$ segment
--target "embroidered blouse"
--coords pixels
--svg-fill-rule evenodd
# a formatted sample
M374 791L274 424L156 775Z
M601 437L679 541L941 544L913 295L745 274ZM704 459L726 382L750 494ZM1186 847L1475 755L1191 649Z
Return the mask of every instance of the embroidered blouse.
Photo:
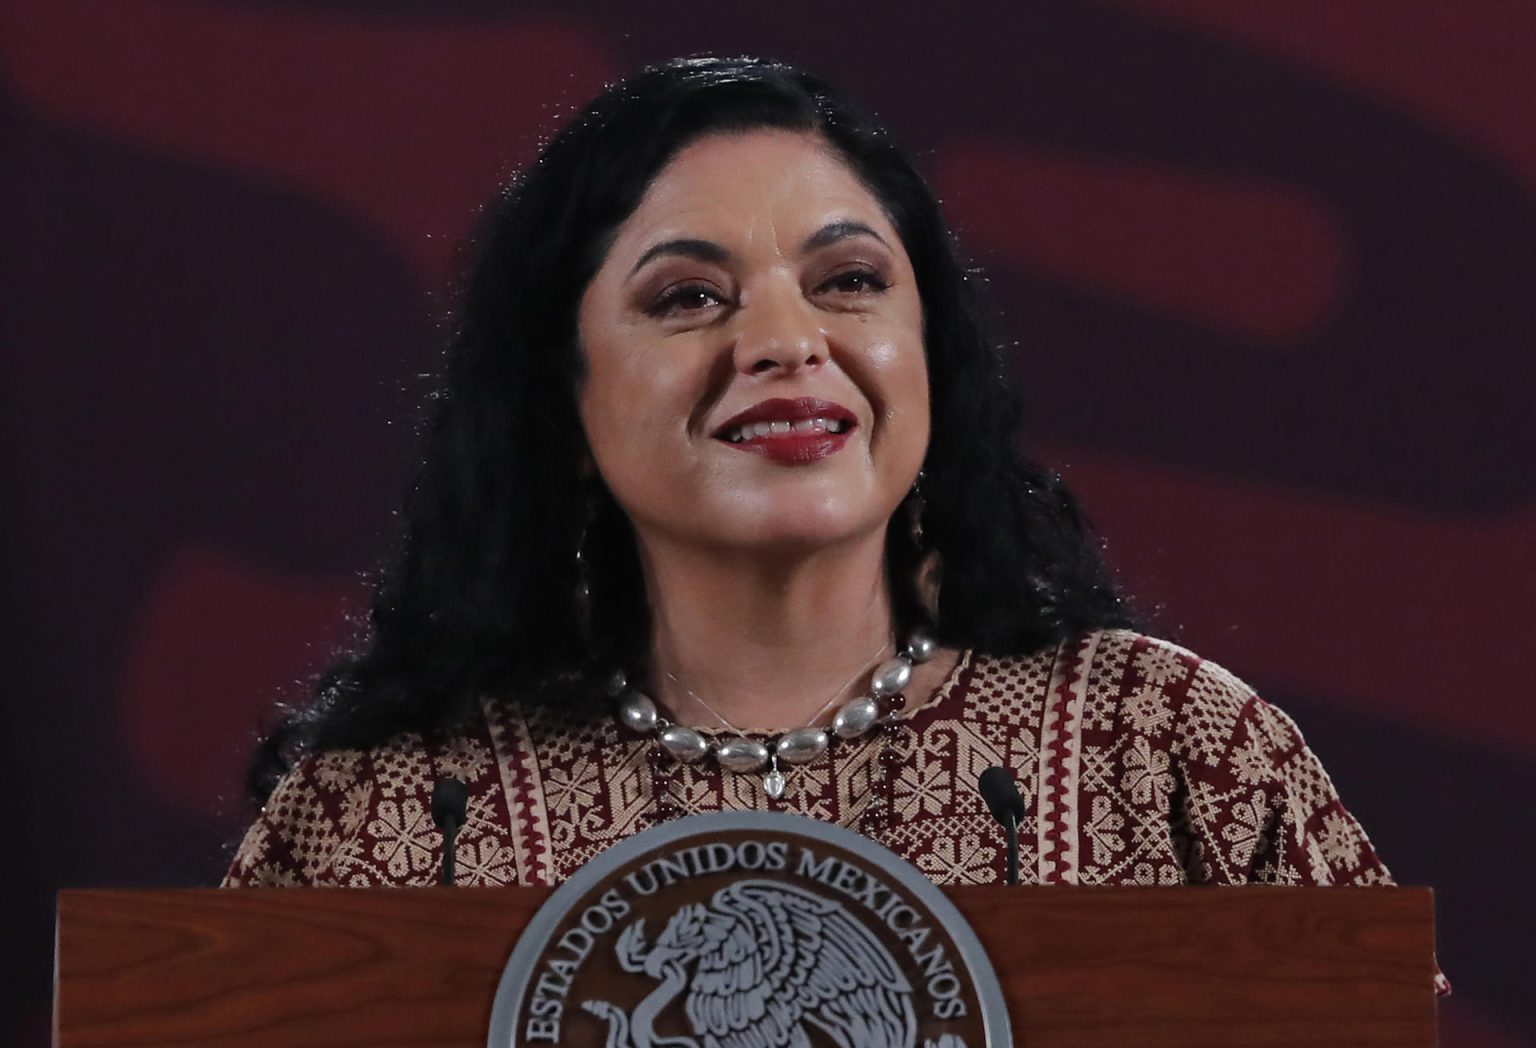
M777 801L766 796L760 775L726 772L710 760L685 766L658 752L650 739L624 731L604 704L523 707L487 699L473 725L443 745L406 735L376 749L331 751L304 756L282 781L242 841L225 885L425 885L437 878L443 838L431 819L430 796L437 777L453 775L469 786L468 816L455 849L459 883L471 885L555 885L613 843L676 815L735 809L788 811L850 827L886 845L942 885L1001 883L1005 859L1003 837L975 789L980 771L997 764L1012 770L1027 809L1021 832L1021 881L1046 884L1390 884L1390 875L1291 720L1222 668L1170 643L1125 631L1103 630L1028 656L999 657L967 652L928 703L905 710L871 738L837 743L817 761L787 771L787 788Z

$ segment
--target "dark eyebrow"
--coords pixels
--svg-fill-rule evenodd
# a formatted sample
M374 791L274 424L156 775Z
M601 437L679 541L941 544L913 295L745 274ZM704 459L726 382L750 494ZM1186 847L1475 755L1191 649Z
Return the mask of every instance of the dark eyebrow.
M729 260L729 253L720 245L707 240L688 238L681 238L659 242L644 252L631 271L631 276L657 257L668 256L680 256L714 264L722 264Z
M837 221L824 226L805 241L801 248L801 253L807 253L830 245L841 240L857 236L868 236L883 244L887 243L877 232L865 224L854 221Z

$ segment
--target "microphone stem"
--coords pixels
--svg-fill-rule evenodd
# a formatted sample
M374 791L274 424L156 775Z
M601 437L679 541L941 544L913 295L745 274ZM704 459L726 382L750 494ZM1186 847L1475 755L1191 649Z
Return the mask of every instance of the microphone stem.
M444 828L444 850L441 883L445 886L453 886L455 878L455 843L459 825L456 819L447 819Z
M1019 881L1019 857L1018 824L1017 817L1011 816L1007 826L1007 885L1017 885Z

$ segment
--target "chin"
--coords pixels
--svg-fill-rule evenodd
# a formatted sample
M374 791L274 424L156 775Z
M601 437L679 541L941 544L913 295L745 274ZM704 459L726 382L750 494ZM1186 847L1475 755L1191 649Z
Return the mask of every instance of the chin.
M732 506L733 511L700 518L711 523L714 541L741 548L788 553L810 553L867 537L872 533L883 534L888 515L872 511L867 507L853 507L834 500L816 500L808 504L790 499L780 499L766 505L752 507L744 514L741 506Z
M847 542L863 537L868 532L856 532L803 529L799 530L786 530L755 537L752 541L742 543L743 548L757 550L769 555L803 556L834 548Z

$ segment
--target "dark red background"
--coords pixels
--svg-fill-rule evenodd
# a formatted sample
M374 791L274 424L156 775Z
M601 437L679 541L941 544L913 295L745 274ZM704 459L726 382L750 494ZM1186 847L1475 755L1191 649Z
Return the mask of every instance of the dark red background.
M211 884L244 817L236 781L262 708L321 662L392 527L420 382L437 357L439 294L475 208L559 120L610 77L661 57L705 49L775 54L817 69L866 100L920 156L1003 307L1033 411L1033 448L1066 471L1109 537L1111 554L1164 633L1229 666L1298 719L1400 879L1439 888L1442 960L1458 991L1442 1010L1447 1045L1536 1044L1530 956L1536 726L1528 667L1536 629L1536 424L1527 408L1536 385L1536 8L1494 0L1431 4L1330 0L1130 0L1111 3L826 4L542 3L227 0L0 0L3 413L0 471L6 700L0 710L0 840L5 848L0 1045L44 1042L54 890L62 886Z

